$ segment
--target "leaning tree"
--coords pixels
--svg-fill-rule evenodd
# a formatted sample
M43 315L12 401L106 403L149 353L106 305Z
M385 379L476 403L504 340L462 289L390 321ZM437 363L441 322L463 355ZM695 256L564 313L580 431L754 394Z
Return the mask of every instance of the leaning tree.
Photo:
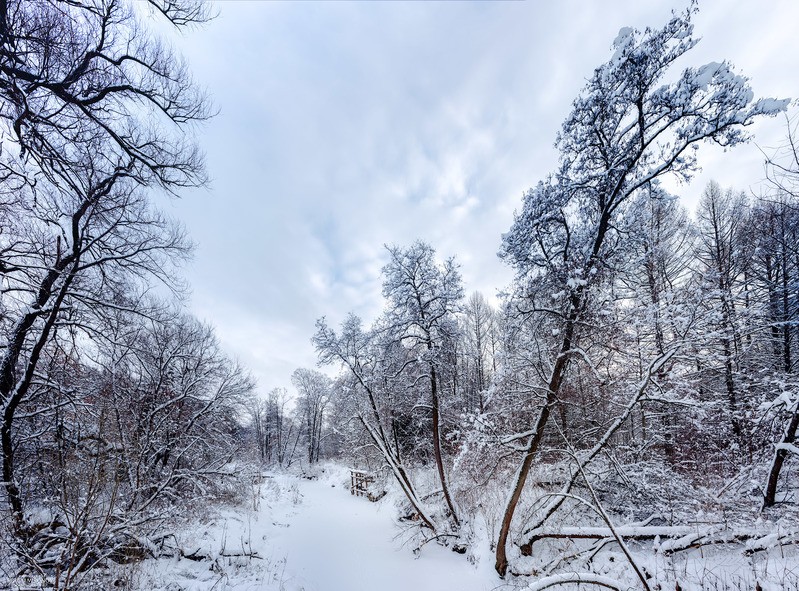
M626 244L622 221L635 197L667 174L685 181L697 168L697 147L704 141L730 147L747 140L744 128L760 115L773 115L785 109L788 102L769 99L754 100L746 78L735 73L727 62L687 68L674 80L670 75L670 66L696 45L690 11L673 17L662 29L622 29L614 42L612 59L596 69L574 104L555 143L561 157L558 169L524 196L523 210L517 215L509 232L504 236L501 256L515 268L521 314L547 317L554 325L558 340L552 352L537 415L529 430L518 435L523 444L522 458L510 490L496 546L496 570L504 577L508 567L507 547L513 518L552 412L557 405L570 365L585 360L578 344L597 292L612 274L612 261Z

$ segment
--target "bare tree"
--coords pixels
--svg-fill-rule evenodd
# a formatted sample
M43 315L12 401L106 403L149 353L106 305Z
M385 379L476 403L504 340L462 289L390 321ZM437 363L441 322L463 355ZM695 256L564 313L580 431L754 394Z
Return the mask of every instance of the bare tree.
M457 336L457 325L454 315L459 309L463 294L460 275L453 259L449 259L440 264L435 260L435 252L430 245L418 241L406 249L389 247L390 262L383 268L384 281L383 294L389 302L387 313L389 329L404 345L415 349L421 348L420 355L425 367L429 387L434 457L443 494L453 522L459 524L457 512L448 486L441 445L441 377L444 372L442 364L444 358L443 351Z
M739 413L739 394L735 382L741 356L742 342L738 319L740 312L738 304L741 280L752 254L745 249L743 233L749 217L749 208L745 196L731 191L723 192L718 184L711 182L703 193L698 212L698 246L696 255L702 266L701 273L708 286L705 290L708 302L717 302L719 311L717 327L730 425L736 444L741 444L742 430Z
M7 498L16 522L21 526L22 499L15 483L12 431L17 410L26 398L36 377L39 360L45 347L62 324L93 332L91 317L117 305L115 299L130 278L159 277L166 279L169 258L185 256L187 247L181 229L150 209L146 201L128 181L118 176L89 187L85 198L74 198L71 193L50 193L39 196L21 188L19 203L12 211L23 214L11 221L11 211L7 211L9 222L3 256L11 271L3 276L4 323L3 330L6 345L0 365L0 400L3 412L0 433L2 440L3 475Z
M465 395L470 409L482 413L484 409L486 392L491 381L495 370L495 360L498 344L498 335L496 321L497 312L491 306L480 292L474 292L469 298L464 308L463 315L464 334L463 343L463 355L466 367L464 369L467 391Z
M766 155L766 178L770 185L776 190L777 194L791 195L795 199L799 194L799 118L794 112L793 116L785 115L786 125L786 131L785 142L771 153Z
M330 378L317 371L301 368L294 371L292 375L292 382L297 390L299 396L297 401L299 414L304 428L308 463L312 464L319 461L326 407L330 401L332 386Z
M423 525L436 532L436 523L413 482L402 451L396 418L397 406L393 390L393 380L398 374L384 345L380 339L380 331L363 331L359 317L350 315L343 324L339 334L330 328L323 318L317 321L317 331L312 339L322 364L336 363L341 365L351 377L350 393L355 398L353 408L356 419L366 431L372 445L376 448L414 510L419 516ZM406 365L407 358L403 358L399 363L400 367Z
M617 278L620 296L640 310L630 320L630 327L634 328L637 353L638 378L643 379L648 358L664 355L670 343L684 337L690 323L691 313L699 304L695 295L698 291L693 283L692 256L694 245L694 227L676 197L668 193L654 181L638 197L630 213L629 226L632 261ZM647 446L649 441L663 446L669 456L674 455L674 435L676 418L672 409L662 404L647 406L642 399L640 407L640 422L638 432L641 446ZM661 366L661 374L657 378L662 382L666 377L665 366Z
M522 460L511 490L497 541L496 569L503 577L508 568L507 545L513 518L552 410L556 408L570 362L583 357L577 342L596 290L613 268L607 262L625 241L616 224L636 194L667 173L686 179L696 167L696 156L690 148L708 140L730 147L747 139L742 127L759 115L773 115L786 108L786 101L761 100L754 103L745 78L734 74L727 64L712 63L697 69L687 68L675 83L663 83L663 76L672 64L695 45L689 13L673 17L663 29L640 32L623 28L613 45L614 55L610 61L596 69L581 96L577 98L556 143L562 157L558 172L525 195L524 208L504 238L502 254L517 270L517 285L527 313L551 315L556 323L560 342L552 357L549 375L543 386L543 398L538 415L527 435Z
M775 358L786 374L794 373L796 354L792 353L799 344L799 328L795 319L799 314L799 307L796 303L799 292L799 251L796 246L797 242L796 230L799 219L799 145L797 141L799 122L796 117L786 116L786 138L783 144L766 157L766 176L773 193L767 197L756 215L759 227L767 230L758 249L760 278L767 291L769 328ZM786 404L784 400L775 405L787 411L788 418L772 457L764 495L763 508L775 505L780 472L793 447L799 427L799 407L794 399ZM784 390L778 400L784 397Z
M240 445L239 410L254 386L239 366L223 357L210 328L183 314L154 309L145 317L143 305L122 310L121 304L92 335L83 332L77 342L64 333L50 340L42 357L41 368L21 407L15 426L15 457L22 500L51 514L48 522L26 519L24 545L20 545L20 558L30 566L73 579L81 572L107 559L122 560L147 556L163 534L165 518L185 501L221 494L238 475L232 460Z
M183 61L144 28L139 4L106 0L77 1L0 1L0 124L18 149L4 149L0 158L0 218L4 222L0 242L2 358L0 362L0 448L2 452L2 480L15 531L22 540L30 536L23 519L25 498L15 466L15 439L20 413L40 375L40 363L58 331L75 330L91 336L98 333L98 321L107 311L130 305L121 296L130 285L141 286L155 278L175 287L169 261L184 257L189 247L181 229L152 208L143 190L151 186L171 191L205 182L203 160L186 126L209 117L208 102L194 85ZM200 22L208 16L203 4L197 2L153 0L150 4L177 26Z
M193 84L184 61L144 27L141 9L134 3L109 0L90 0L83 2L5 0L0 5L0 94L3 105L0 118L19 147L19 156L5 150L0 164L7 173L31 180L40 174L52 180L67 178L84 168L87 153L97 152L93 167L107 177L122 169L145 184L155 183L164 187L193 186L205 179L201 154L184 132L186 124L208 118L208 102ZM171 24L181 27L207 19L206 4L193 0L150 0L149 5L159 10Z

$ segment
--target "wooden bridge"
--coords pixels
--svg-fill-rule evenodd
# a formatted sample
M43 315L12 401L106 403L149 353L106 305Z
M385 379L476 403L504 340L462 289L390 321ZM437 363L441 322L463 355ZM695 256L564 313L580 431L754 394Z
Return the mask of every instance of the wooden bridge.
M371 499L371 496L368 489L369 484L373 483L375 479L373 475L365 471L350 469L351 477L351 494L357 496L365 496Z

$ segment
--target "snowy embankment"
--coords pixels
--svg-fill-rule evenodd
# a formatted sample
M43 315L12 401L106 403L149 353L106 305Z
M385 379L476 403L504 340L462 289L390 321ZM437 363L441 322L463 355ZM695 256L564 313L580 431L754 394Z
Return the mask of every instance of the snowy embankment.
M538 576L499 579L493 569L493 554L487 546L469 548L478 555L463 556L431 541L419 553L412 552L419 539L412 536L417 525L397 526L395 506L390 495L375 503L349 494L349 472L341 467L329 467L313 480L287 474L269 474L254 489L248 506L224 510L177 536L175 542L184 557L153 560L122 568L116 586L137 591L449 591L482 591L506 589L575 589L596 588L637 589L643 587L617 545L604 542L605 529L594 527L561 527L553 544L536 559L517 556L517 563ZM697 534L660 540L660 534L686 534L681 527L619 527L616 532L628 538L629 546L650 589L756 589L785 591L798 588L799 559L792 546L754 552L748 543L734 544L714 543L687 550L668 550L677 542L696 538ZM572 567L592 572L567 573L572 568L562 561L586 551L594 555L588 564Z
M461 591L487 591L501 586L488 558L473 565L464 557L434 543L427 544L417 558L398 534L393 505L388 498L376 503L351 495L346 485L348 474L340 470L327 469L317 480L308 480L289 475L272 475L266 478L249 510L227 511L193 532L185 534L178 541L184 553L193 558L150 560L138 566L131 582L133 588L169 591L205 591L226 589L241 591L422 591L428 589L457 589Z

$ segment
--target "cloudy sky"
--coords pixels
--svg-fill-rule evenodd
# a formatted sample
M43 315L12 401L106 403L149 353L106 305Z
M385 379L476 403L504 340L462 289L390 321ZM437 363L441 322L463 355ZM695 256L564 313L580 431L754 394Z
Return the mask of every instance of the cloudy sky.
M213 182L207 190L193 191L167 207L182 221L197 244L195 259L184 271L193 288L191 310L215 325L225 349L249 366L264 393L276 386L289 387L293 369L316 366L310 339L316 319L324 315L335 325L351 310L371 321L380 311L380 270L386 259L383 244L408 245L418 237L432 244L442 256L456 255L468 290L493 296L512 276L496 256L502 233L508 229L523 192L548 173L558 160L552 142L574 99L594 68L610 57L610 45L622 26L658 27L686 3L603 0L456 2L296 2L226 0L218 2L219 18L174 40L189 62L197 82L210 93L220 114L198 131ZM799 39L794 30L799 17L797 0L749 1L702 0L694 24L701 43L684 58L683 67L727 59L751 79L756 96L799 97ZM763 175L762 154L755 144L724 152L712 146L699 152L703 170L690 185L673 187L690 208L711 177L726 186L756 191ZM785 130L784 120L767 120L752 128L761 149L776 145Z

